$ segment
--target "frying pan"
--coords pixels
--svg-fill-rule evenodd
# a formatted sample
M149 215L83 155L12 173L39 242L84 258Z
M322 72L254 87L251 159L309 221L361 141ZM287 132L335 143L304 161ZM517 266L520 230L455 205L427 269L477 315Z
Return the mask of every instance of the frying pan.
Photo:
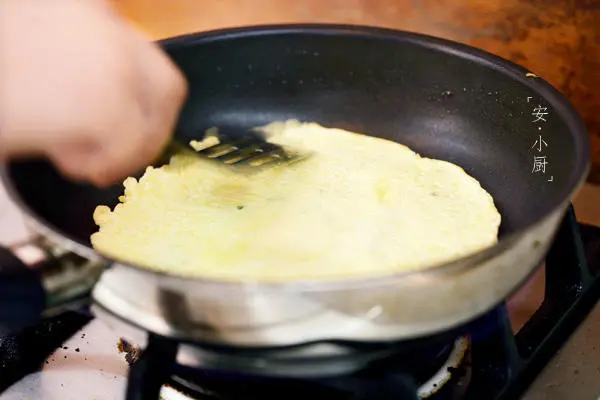
M428 157L438 158L460 165L491 193L502 216L498 245L467 257L425 270L358 279L269 283L251 281L229 282L185 278L151 271L116 260L106 259L91 250L89 237L95 230L91 215L98 204L114 205L123 188L119 185L103 190L65 180L45 161L10 162L2 171L2 180L33 226L56 246L95 262L96 268L69 269L69 273L81 276L70 280L84 287L75 296L81 301L93 283L93 306L96 313L163 336L206 344L255 348L287 346L320 341L379 342L407 340L457 327L490 309L516 290L541 263L571 198L584 181L589 167L589 142L583 123L569 102L549 84L520 67L483 51L448 41L416 34L368 27L327 25L287 25L232 29L189 35L160 42L189 79L190 95L181 116L176 135L185 142L199 137L205 129L216 126L233 132L292 118L397 141ZM21 316L37 314L48 303L57 308L70 304L71 294L57 299L48 282L46 267L24 269L18 258L2 252L3 284L29 291L29 298L4 289L1 300L23 309ZM6 309L1 317L11 319Z

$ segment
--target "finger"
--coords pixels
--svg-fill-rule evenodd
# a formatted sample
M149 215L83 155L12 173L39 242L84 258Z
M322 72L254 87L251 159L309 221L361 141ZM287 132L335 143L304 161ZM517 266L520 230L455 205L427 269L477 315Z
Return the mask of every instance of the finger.
M187 83L181 73L171 61L156 45L146 42L143 37L128 27L124 27L129 31L123 37L128 37L131 44L132 58L136 63L136 77L132 89L135 94L133 101L137 108L134 113L132 109L118 121L122 126L112 132L113 141L102 141L102 155L98 154L88 170L87 179L99 186L106 186L137 172L141 172L147 165L151 164L164 149L176 126L181 108L187 95Z
M112 184L129 176L138 174L153 160L148 160L144 153L146 147L148 146L142 138L150 136L145 133L146 125L141 113L139 111L130 116L129 120L124 122L123 127L112 132L113 140L102 142L101 151L95 153L87 173L88 178L93 184L103 187Z
M93 159L89 163L86 171L87 177L94 185L103 187L112 184L129 176L136 175L143 171L145 167L153 163L157 154L164 148L169 136L164 134L164 138L156 134L156 127L139 111L130 116L122 128L116 129L111 132L112 140L104 140L100 151L94 155Z
M157 155L163 150L174 131L176 127L182 107L187 97L187 82L181 72L164 52L156 45L145 41L142 35L137 32L133 32L132 37L136 52L136 59L139 71L139 80L144 83L139 86L140 107L147 125L146 133L148 137L140 155L150 161L156 159Z
M95 146L86 144L80 144L66 143L58 145L53 148L46 149L46 153L50 160L64 176L75 181L89 181L91 176L89 168L95 158L99 150Z
M80 136L86 138L87 142L82 142L71 138L70 142L57 143L51 148L47 152L51 160L64 175L73 180L85 180L97 186L103 187L113 184L122 179L139 171L145 166L144 161L139 159L137 152L138 142L137 138L143 135L145 124L140 110L136 106L127 108L127 113L118 119L112 124L106 124L112 128L105 131L92 132Z
M181 74L176 68L166 65L163 72L154 76L155 82L154 91L160 95L154 97L152 102L147 105L145 117L148 139L143 156L150 160L155 160L160 153L162 152L173 135L177 127L181 110L187 95L187 86L186 82Z

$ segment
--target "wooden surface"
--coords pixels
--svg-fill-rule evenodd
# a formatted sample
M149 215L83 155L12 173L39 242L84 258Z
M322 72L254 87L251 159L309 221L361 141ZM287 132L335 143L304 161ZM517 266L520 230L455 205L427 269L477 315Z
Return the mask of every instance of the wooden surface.
M424 33L458 41L479 47L521 64L553 84L573 102L587 123L592 143L592 157L595 167L589 180L600 183L600 0L421 0L211 0L112 0L119 12L134 22L156 39L180 34L226 27L276 23L320 22L374 25Z

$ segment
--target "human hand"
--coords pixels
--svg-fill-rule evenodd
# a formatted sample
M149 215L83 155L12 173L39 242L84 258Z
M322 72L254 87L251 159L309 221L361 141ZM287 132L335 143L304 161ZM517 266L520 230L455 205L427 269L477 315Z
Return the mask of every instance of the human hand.
M67 176L73 179L89 181L99 186L108 185L150 163L166 144L174 128L187 91L187 85L182 75L163 52L119 18L107 4L100 0L0 0L0 159L34 156L46 156Z

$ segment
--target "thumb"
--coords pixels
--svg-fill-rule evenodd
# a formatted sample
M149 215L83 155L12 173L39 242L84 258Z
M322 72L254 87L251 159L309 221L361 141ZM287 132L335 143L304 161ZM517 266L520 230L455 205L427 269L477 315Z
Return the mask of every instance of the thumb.
M55 145L50 148L46 149L46 155L62 174L71 180L80 181L91 181L96 185L92 166L94 162L102 152L98 145L91 143L64 143L66 144Z

